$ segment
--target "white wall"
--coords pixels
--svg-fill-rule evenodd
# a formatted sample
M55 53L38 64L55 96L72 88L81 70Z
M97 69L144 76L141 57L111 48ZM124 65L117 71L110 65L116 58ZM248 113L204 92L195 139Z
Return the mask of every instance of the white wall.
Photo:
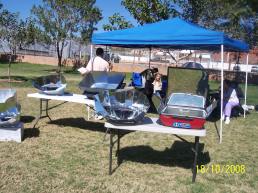
M120 55L118 56L122 59L119 61L124 62L134 62L135 60L135 63L144 62L142 63L147 63L149 62L149 58L147 57L143 57L145 56L141 57L127 56Z
M202 63L203 67L206 68L217 69L221 69L221 63L219 62L212 62L208 63ZM248 70L246 71L251 72L251 70L252 66L255 66L253 65L248 65L248 66L245 64L238 64L239 67L240 65L240 69L241 71L245 71ZM223 69L228 70L229 68L229 63L224 63L223 68ZM233 69L236 64L231 64L231 66L230 70L234 70Z

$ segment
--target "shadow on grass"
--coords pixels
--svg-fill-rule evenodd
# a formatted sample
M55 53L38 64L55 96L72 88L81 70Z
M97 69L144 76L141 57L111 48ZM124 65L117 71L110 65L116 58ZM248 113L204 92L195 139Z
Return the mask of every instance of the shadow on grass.
M36 118L33 116L21 116L20 120L22 121L20 122L26 123L30 123Z
M28 78L23 76L10 76L11 81L12 80L18 81L25 82L29 80L32 80ZM1 80L2 79L8 80L9 78L8 76L1 76Z
M26 77L22 76L12 76L10 77L11 81L9 84L9 77L7 76L1 76L0 79L0 84L1 82L2 86L7 87L31 87L32 83L32 80L34 79Z
M52 73L57 73L57 68L52 68L54 69L47 69L41 71Z
M105 133L106 132L106 128L104 127L104 123L89 121L87 121L83 118L64 118L62 119L53 120L48 124L53 124L61 126L65 126L78 128L86 130L96 131Z
M79 74L77 75L81 74L75 69L66 69L62 68L62 73L67 74ZM55 68L54 69L50 69L42 70L49 73L57 73L57 70L59 69Z
M67 69L63 71L65 74L75 74L78 75L76 74L80 75L80 73L75 69Z
M28 129L24 129L24 139L23 140L27 139L25 138L30 138L39 137L40 133L40 130L37 128L26 128Z
M124 161L129 161L142 163L147 164L157 164L165 166L175 166L182 167L188 169L192 168L193 164L194 154L191 149L192 148L194 144L192 143L188 143L180 141L175 141L175 143L170 147L172 148L167 148L163 151L158 151L148 146L139 146L127 147L120 149L119 154L119 162L121 163ZM199 144L198 165L204 165L209 163L210 161L210 157L209 152L203 152L204 144Z
M220 116L216 114L213 114L206 119L209 123L210 122L215 123L220 120Z

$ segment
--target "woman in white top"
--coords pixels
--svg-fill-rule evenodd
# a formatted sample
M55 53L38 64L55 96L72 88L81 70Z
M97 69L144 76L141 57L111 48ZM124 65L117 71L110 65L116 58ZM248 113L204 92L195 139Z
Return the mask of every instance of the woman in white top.
M230 87L230 82L227 80L225 80L224 83L224 90L223 105L223 109L225 120L225 124L229 124L230 122L230 120L231 112L234 107L239 105L239 100L237 96L236 90L234 88Z

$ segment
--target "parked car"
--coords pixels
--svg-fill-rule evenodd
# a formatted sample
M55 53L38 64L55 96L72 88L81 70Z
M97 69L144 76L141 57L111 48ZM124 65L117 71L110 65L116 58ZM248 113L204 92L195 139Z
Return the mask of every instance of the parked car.
M182 66L182 67L187 68L193 68L200 69L204 69L204 66L203 68L202 64L195 62L186 62L188 63L184 63Z
M153 57L155 58L151 58L151 62L155 62L164 63L169 63L169 60L164 60L162 57L158 56Z
M104 53L103 57L106 61L110 61L111 60L111 56L109 52L108 51L104 51Z
M241 69L239 65L235 65L233 68L233 71L241 71Z
M258 65L254 65L256 66L252 66L251 71L251 72L256 73L258 73Z
M113 58L114 63L119 63L121 59L122 58L118 55L115 55L114 53Z
M163 59L160 58L162 57L156 56L150 59L152 60L150 61L155 62L159 62Z

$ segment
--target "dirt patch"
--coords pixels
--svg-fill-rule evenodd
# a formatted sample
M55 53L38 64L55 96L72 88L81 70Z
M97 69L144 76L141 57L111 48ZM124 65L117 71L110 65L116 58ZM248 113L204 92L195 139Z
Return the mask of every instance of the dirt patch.
M18 83L25 82L21 80L10 80L9 82L9 79L0 79L0 82L5 82Z

